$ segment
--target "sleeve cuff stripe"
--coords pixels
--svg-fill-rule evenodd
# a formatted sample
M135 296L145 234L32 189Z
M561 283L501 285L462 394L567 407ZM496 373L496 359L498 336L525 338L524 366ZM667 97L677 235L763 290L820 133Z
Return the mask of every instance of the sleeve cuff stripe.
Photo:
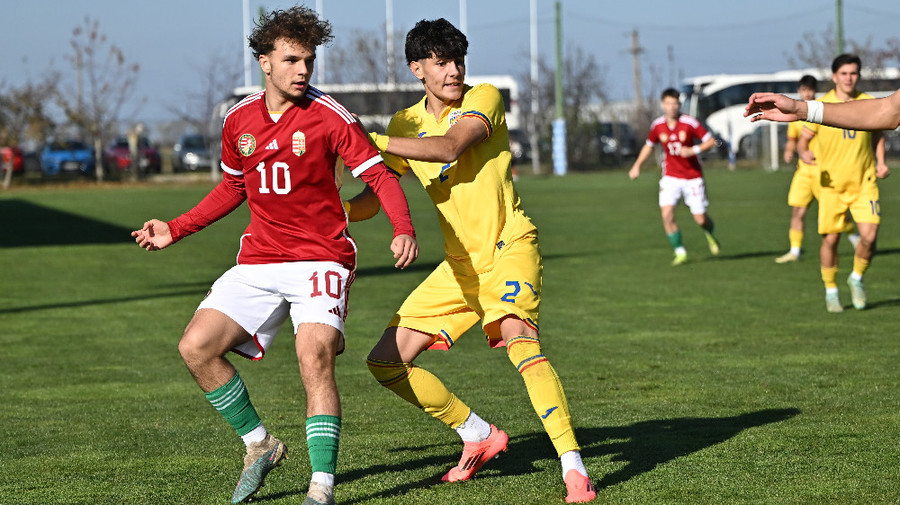
M351 171L352 177L357 177L368 169L372 166L383 162L381 155L376 155L358 166Z
M223 171L229 174L234 176L239 177L243 176L243 172L239 171L240 170L235 170L225 165L224 161L220 163L220 165Z

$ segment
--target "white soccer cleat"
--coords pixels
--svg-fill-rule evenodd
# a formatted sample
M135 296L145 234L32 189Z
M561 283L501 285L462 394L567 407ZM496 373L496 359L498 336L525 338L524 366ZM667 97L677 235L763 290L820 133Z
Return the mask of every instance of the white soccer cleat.
M777 257L775 260L776 263L781 264L792 262L795 262L799 260L799 255L793 253L789 251L781 256Z

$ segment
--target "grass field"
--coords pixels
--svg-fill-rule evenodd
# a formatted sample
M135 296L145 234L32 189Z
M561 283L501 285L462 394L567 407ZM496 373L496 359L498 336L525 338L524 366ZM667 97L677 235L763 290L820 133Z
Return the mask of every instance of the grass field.
M866 279L871 308L853 311L844 282L853 258L848 244L842 241L840 283L847 312L827 315L819 273L814 218L807 223L807 254L799 264L776 265L772 259L786 250L789 211L784 202L790 173L709 170L708 187L723 254L710 259L702 233L679 211L690 263L674 269L656 206L656 178L648 173L633 183L621 172L549 178L525 177L517 184L526 209L540 229L545 269L541 325L543 345L566 388L583 454L605 504L843 504L900 503L900 412L897 321L900 308L900 201L892 178L882 183L883 224L878 254ZM226 504L241 467L242 443L206 401L182 364L175 347L182 330L212 281L234 262L238 237L246 224L246 208L168 250L148 254L133 244L127 233L149 217L172 218L206 194L209 186L91 186L20 189L0 194L0 269L0 375L4 401L0 414L0 504ZM563 504L564 489L557 461L518 376L502 351L488 352L476 330L449 353L425 353L419 363L437 374L482 416L510 433L510 451L487 465L473 482L446 485L439 478L460 455L457 435L376 385L363 361L395 308L443 256L435 216L420 187L405 181L423 252L417 264L403 273L393 271L385 216L351 227L361 249L358 280L353 285L347 349L337 366L344 407L337 499L342 504ZM271 474L257 502L300 505L309 477L304 437L304 401L290 334L284 330L264 361L234 359L268 428L287 442L293 457Z

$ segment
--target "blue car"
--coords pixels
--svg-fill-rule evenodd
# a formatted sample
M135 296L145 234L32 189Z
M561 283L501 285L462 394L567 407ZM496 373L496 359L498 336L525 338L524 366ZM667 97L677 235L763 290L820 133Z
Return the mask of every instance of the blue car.
M95 167L94 149L83 142L75 140L67 140L65 141L52 141L43 148L40 153L40 164L43 174L50 176L62 174L93 174Z

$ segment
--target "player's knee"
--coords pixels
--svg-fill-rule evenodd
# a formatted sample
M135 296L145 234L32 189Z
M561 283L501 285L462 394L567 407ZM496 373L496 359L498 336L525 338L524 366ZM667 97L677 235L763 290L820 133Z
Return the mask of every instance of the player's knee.
M388 388L405 380L408 376L413 366L412 363L408 363L385 361L370 358L366 360L368 369L375 379L383 386Z

